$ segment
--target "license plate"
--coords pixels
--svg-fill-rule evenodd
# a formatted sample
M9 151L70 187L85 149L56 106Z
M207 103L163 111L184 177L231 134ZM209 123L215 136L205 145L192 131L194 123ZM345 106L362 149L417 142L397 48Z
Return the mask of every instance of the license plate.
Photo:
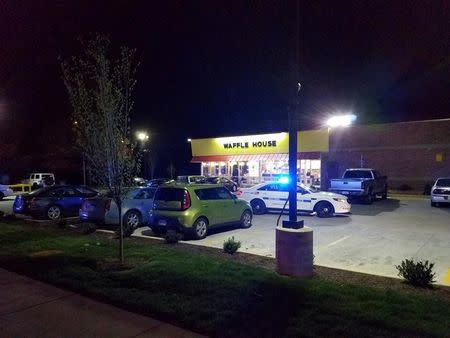
M163 219L159 219L161 220L158 220L158 225L163 226L167 226L167 220Z

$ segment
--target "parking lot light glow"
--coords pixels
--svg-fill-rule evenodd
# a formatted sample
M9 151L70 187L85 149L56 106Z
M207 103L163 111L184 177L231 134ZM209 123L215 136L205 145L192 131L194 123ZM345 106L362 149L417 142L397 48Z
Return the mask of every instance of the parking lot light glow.
M142 142L143 142L149 139L149 135L145 132L144 132L140 131L142 132L137 132L136 135L137 139Z
M344 115L337 115L332 117L327 120L327 125L329 128L340 127L346 127L352 124L356 119L356 115L352 114L348 114Z
M192 140L193 139L189 138L188 137L187 142L191 143L189 142L192 142Z

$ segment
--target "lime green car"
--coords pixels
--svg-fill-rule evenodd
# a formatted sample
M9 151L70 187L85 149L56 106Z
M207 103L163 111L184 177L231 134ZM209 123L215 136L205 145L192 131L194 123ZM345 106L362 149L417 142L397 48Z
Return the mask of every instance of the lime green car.
M168 184L159 187L155 193L153 207L150 218L150 226L155 233L160 234L165 232L169 229L174 229L183 233L192 235L196 239L201 239L207 236L208 229L217 226L232 224L238 224L243 228L249 228L252 224L252 208L246 201L239 199L224 187L219 185L199 184Z

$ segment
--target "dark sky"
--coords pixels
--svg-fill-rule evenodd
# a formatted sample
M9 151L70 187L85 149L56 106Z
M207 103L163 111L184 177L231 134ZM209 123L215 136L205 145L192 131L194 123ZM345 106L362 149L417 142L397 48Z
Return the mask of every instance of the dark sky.
M189 137L203 137L284 130L291 83L295 86L295 64L300 65L300 79L303 83L301 112L302 126L309 128L320 126L326 116L338 110L356 112L359 123L399 121L450 117L450 38L449 34L450 0L420 1L300 1L300 58L296 59L296 1L75 1L0 0L0 99L7 103L12 114L33 122L33 129L48 132L70 133L65 127L69 110L57 60L58 55L67 56L79 52L78 36L94 31L108 33L116 46L124 44L138 49L141 59L136 96L136 111L133 121L135 127L145 127L161 135L170 135L176 144Z

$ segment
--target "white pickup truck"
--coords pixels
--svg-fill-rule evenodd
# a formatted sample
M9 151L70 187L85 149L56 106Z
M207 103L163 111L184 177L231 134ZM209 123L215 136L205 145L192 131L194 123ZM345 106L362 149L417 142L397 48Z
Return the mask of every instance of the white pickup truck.
M382 200L387 198L387 177L379 175L379 172L373 169L361 168L355 168L353 169L347 169L344 173L341 179L334 179L330 180L330 186L329 191L347 196L350 198L357 198L361 199L368 204L371 204L375 199L377 195L381 195Z

